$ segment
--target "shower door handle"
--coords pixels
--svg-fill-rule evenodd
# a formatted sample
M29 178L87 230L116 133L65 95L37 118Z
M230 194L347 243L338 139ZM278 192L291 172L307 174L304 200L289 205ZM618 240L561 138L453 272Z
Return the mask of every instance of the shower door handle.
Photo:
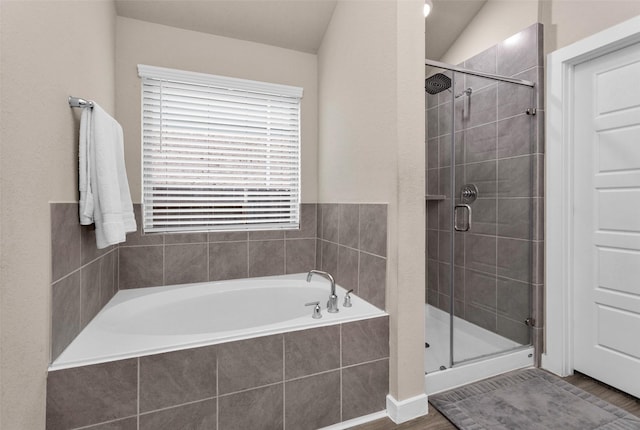
M464 232L468 231L471 227L472 217L472 211L470 205L466 204L457 204L454 208L454 230ZM459 218L459 213L464 211L466 220L461 227L458 222Z

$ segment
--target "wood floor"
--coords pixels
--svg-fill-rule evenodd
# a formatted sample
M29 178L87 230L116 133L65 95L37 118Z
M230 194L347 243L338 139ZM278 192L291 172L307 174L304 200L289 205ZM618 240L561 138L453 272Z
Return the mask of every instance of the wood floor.
M577 373L576 374L562 379L594 395L635 415L640 417L640 399L634 397L610 387L585 375ZM449 422L445 417L436 410L433 406L429 405L429 411L428 415L416 419L399 425L397 425L387 418L378 420L362 425L354 427L350 430L456 430L456 427Z

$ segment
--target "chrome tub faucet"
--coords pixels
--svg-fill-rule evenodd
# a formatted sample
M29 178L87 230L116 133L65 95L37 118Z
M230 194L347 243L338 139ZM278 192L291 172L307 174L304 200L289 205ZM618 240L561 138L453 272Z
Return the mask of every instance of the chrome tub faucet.
M316 270L310 270L307 275L307 282L310 282L313 275L316 274L321 276L329 280L331 284L331 293L327 305L327 311L330 313L336 313L339 311L338 306L338 298L336 294L335 281L332 275L327 272Z

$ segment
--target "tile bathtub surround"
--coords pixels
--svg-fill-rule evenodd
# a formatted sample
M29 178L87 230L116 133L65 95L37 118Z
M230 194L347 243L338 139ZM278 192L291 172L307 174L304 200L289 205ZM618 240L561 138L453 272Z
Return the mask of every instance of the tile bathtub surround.
M385 308L387 251L387 204L318 204L318 241L316 255L316 266L335 275L337 283L348 289L353 289L357 295L363 298L381 309Z
M473 87L471 98L461 97L455 100L455 142L457 195L462 184L473 183L479 187L479 198L472 204L474 225L469 233L455 233L456 253L455 258L456 290L454 295L456 315L523 344L528 343L530 329L522 322L529 316L541 321L540 301L534 292L543 290L543 204L542 187L544 142L541 130L544 114L542 88L538 85L537 114L534 118L524 113L532 105L531 90L524 87L457 73L455 82L461 86L456 93L467 87ZM427 201L427 302L447 311L451 300L449 288L450 256L450 207L451 97L446 91L436 96L427 96L426 117L431 123L427 127L426 151L427 155L427 193L448 196L444 201ZM536 24L521 31L518 44L500 43L465 61L463 66L470 69L520 78L542 84L542 25ZM528 305L530 297L534 297L531 311Z
M194 233L160 234L142 235L138 232L127 234L127 241L119 245L119 288L123 289L265 276L304 272L315 268L316 260L316 204L301 204L301 225L299 230ZM134 212L140 225L140 204L134 204Z
M47 387L47 430L88 428L95 429L220 429L312 430L385 409L389 371L388 320L387 316L281 334L106 363L50 372Z
M52 301L51 322L52 326L51 339L51 361L55 359L110 299L117 292L117 247L110 247L100 250L96 249L94 226L80 226L78 218L78 203L50 203L51 229L52 280L51 287Z

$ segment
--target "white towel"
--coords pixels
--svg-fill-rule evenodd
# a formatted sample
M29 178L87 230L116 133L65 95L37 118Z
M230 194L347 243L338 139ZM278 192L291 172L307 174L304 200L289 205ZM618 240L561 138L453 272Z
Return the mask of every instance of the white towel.
M81 116L79 156L80 160L80 223L84 225L95 223L97 249L126 241L126 233L136 231L136 226L125 167L122 129L119 123L104 111L101 107L94 103L93 109L85 108Z

